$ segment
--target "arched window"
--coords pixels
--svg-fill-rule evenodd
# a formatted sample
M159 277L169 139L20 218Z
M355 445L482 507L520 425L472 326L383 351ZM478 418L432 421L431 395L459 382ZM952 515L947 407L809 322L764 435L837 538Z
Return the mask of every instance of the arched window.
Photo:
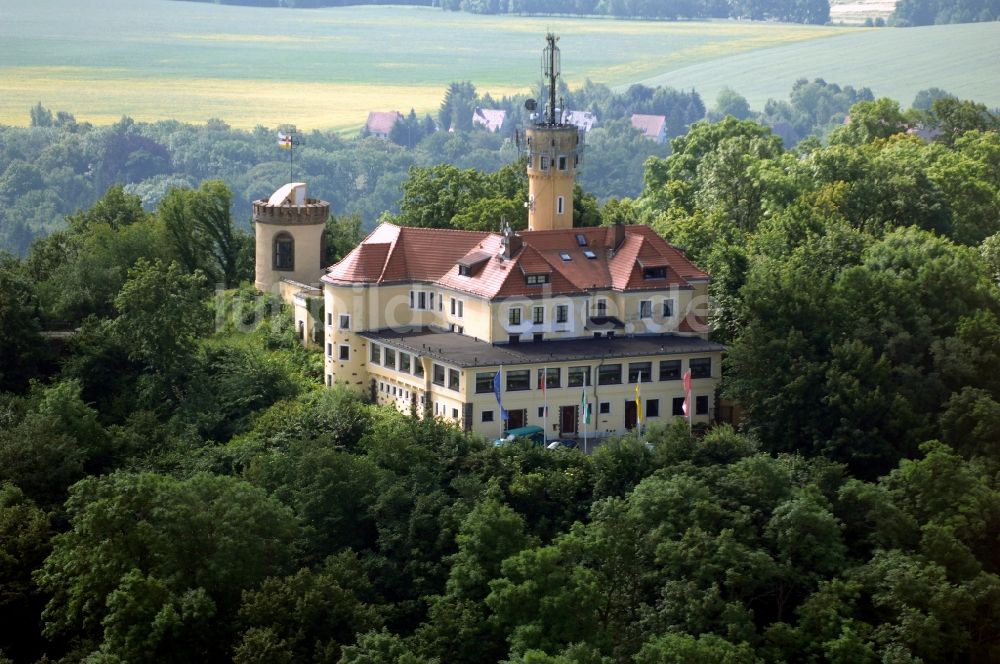
M283 232L275 236L274 243L273 266L275 270L294 270L294 239L289 233Z

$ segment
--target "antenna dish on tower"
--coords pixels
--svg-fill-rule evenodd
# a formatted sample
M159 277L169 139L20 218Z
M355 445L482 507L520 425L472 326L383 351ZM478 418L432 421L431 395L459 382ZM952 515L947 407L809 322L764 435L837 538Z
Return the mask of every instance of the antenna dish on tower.
M524 102L524 106L526 110L530 111L534 111L537 107L537 102L534 98L529 98Z

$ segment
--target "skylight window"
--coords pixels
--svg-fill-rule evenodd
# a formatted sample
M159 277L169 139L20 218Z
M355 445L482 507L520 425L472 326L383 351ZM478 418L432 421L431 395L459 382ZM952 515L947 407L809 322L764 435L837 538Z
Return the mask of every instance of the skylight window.
M596 259L596 253L591 250L587 249L589 250L584 250L583 255L588 259L592 259L590 260Z
M585 235L581 234L576 234L576 240L579 246L583 247L587 246L587 239Z
M560 253L560 258L564 261L570 261L571 257L569 253L564 251Z

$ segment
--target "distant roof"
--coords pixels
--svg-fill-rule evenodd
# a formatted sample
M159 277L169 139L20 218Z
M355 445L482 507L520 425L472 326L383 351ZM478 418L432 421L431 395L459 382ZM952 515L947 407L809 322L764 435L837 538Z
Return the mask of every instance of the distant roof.
M723 345L700 338L670 334L623 336L595 338L560 339L512 344L492 344L466 335L425 327L402 327L394 329L360 332L361 336L370 340L461 367L492 367L562 361L624 358L688 353L715 352L726 350Z
M520 232L522 247L506 260L499 257L503 250L503 235L490 232L396 226L383 222L362 243L329 269L323 280L332 284L426 282L489 299L561 295L585 295L594 290L611 289L620 291L680 289L691 289L693 282L708 280L709 275L697 267L679 250L669 244L649 226L595 227ZM526 275L550 275L544 288L527 282ZM481 263L482 267L463 275L458 267ZM652 268L659 272L654 278L644 271Z
M387 135L397 121L403 119L402 114L397 111L381 112L373 111L369 113L366 125L369 132L373 134L383 134Z
M499 131L505 121L506 115L506 111L502 109L487 109L476 107L472 119L474 125L480 125L493 132Z
M654 140L661 137L665 129L666 117L662 115L655 115L633 114L631 117L631 123L634 128L643 131L646 137Z
M568 110L564 114L563 119L566 124L572 124L585 131L591 130L599 118L593 113L588 111Z

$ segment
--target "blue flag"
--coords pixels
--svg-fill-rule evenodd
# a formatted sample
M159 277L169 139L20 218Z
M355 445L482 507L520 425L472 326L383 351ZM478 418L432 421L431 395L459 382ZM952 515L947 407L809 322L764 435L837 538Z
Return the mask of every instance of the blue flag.
M495 375L493 381L493 388L498 405L500 408L500 419L506 422L509 418L508 412L503 408L501 398L501 384L502 380L501 376L502 372L502 366Z

